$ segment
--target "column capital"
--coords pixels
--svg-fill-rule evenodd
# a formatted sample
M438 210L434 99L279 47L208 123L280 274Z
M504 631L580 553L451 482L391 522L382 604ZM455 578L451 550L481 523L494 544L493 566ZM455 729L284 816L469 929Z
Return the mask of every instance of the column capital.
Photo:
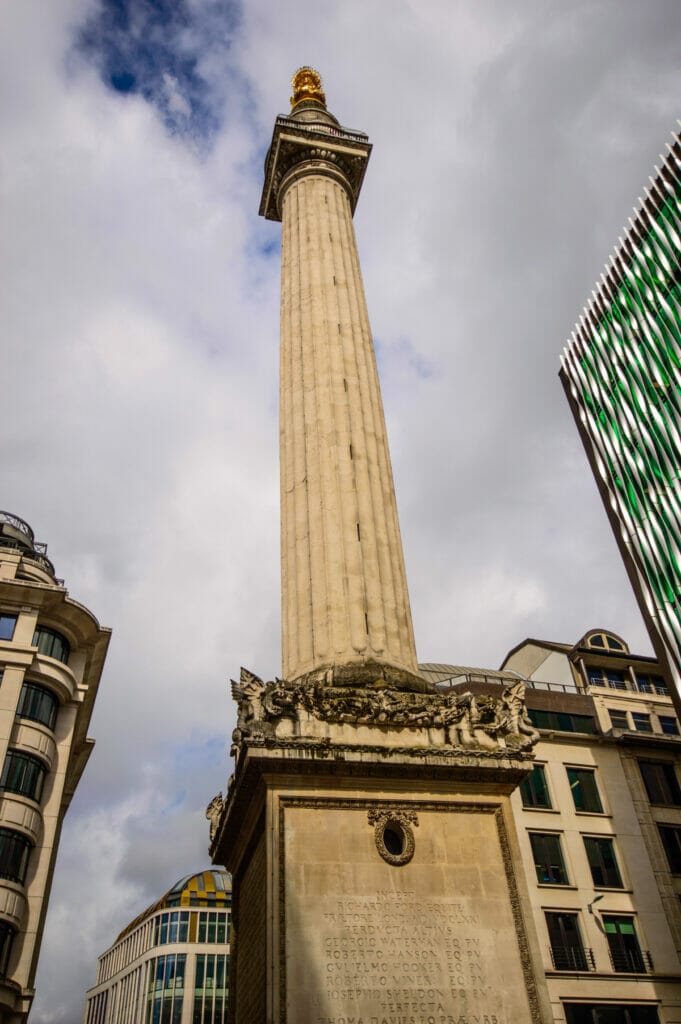
M372 147L366 134L348 129L332 123L335 119L325 111L320 109L317 116L313 110L307 110L305 120L298 115L288 116L281 115L276 118L272 140L265 162L265 177L259 213L267 219L281 222L281 206L286 189L291 182L306 174L321 174L333 177L342 184L347 191L353 214L357 202Z

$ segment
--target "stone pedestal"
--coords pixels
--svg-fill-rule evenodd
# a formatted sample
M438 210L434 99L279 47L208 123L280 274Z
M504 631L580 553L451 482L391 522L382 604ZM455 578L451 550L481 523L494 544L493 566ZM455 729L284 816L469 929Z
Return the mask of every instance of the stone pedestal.
M233 873L232 1024L534 1024L551 1020L513 828L508 797L531 765L532 730L524 716L520 687L505 690L500 700L465 695L343 688L341 696L321 686L263 683L246 673L234 688L241 712L235 739L237 765L224 802L218 796L210 805L212 857Z

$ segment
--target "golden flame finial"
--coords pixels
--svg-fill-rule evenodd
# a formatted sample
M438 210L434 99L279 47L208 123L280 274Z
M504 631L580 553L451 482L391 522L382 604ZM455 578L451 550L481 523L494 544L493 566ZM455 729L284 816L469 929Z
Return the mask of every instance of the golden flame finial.
M321 75L313 68L306 65L297 70L292 79L293 95L290 100L292 109L305 100L314 100L326 109L326 99L322 87Z

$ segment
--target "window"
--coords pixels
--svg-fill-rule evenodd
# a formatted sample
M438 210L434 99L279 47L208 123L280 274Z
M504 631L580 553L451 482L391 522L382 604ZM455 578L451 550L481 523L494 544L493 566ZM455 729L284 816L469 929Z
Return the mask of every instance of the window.
M650 715L648 714L637 712L632 712L632 717L635 731L652 732L651 719Z
M612 966L616 973L646 973L646 967L635 929L633 917L608 915L603 915L603 924L608 941Z
M596 729L594 720L592 716L532 709L528 709L529 718L536 728L548 730L594 734Z
M587 646L601 650L608 650L620 652L626 651L625 645L617 638L611 634L599 632L590 635L586 640Z
M657 1010L654 1005L626 1004L563 1003L565 1012L566 1024L660 1024Z
M593 963L591 951L585 951L582 941L578 923L577 914L569 913L546 912L546 918L553 965L556 970L579 971L585 971L593 968Z
M186 954L169 954L150 961L149 966L145 1024L180 1024L184 992L184 979L186 959Z
M603 813L603 809L595 779L595 771L591 769L567 767L567 773L568 779L576 811L592 813Z
M681 828L674 826L662 825L658 825L658 828L670 869L673 874L681 874Z
M32 846L28 839L18 833L6 828L0 828L0 877L22 884L24 883L29 856Z
M16 716L39 722L51 729L54 728L59 704L55 695L43 687L29 683L23 683Z
M13 939L15 934L14 928L5 921L0 921L0 979L5 979L7 972L7 967Z
M590 685L613 688L619 690L627 690L627 686L626 677L623 671L593 666L587 666L587 674Z
M46 769L40 761L29 755L10 749L7 754L0 779L0 788L39 801L41 796Z
M660 676L647 673L642 673L636 672L636 677L637 687L640 692L647 693L657 693L663 695L667 695L668 691L664 679Z
M221 1024L226 1017L229 983L229 956L224 954L203 954L196 957L195 989L192 1024Z
M186 942L188 938L189 916L189 911L173 911L161 914L154 920L154 936L153 945L180 942Z
M651 803L681 806L681 792L673 764L669 762L639 761L639 766L648 797Z
M566 870L562 855L559 835L548 833L530 833L530 839L538 883L543 884L565 885L569 884Z
M228 941L228 937L229 914L219 913L202 912L199 916L199 920L197 941L201 943L223 943Z
M0 640L12 640L17 620L17 615L0 614Z
M624 711L608 709L608 713L610 718L612 727L619 729L626 730L630 729L627 713Z
M663 733L669 735L679 735L679 726L678 721L675 716L666 716L658 715L660 726Z
M622 888L623 886L614 851L614 844L612 839L607 837L584 837L585 849L595 887Z
M49 656L66 664L68 662L70 654L70 646L68 640L61 634L56 631L44 626L38 626L35 631L33 639L33 646L38 648L39 653Z
M535 764L529 774L522 782L519 787L523 806L527 808L540 808L551 809L551 803L545 776L545 770L543 765Z

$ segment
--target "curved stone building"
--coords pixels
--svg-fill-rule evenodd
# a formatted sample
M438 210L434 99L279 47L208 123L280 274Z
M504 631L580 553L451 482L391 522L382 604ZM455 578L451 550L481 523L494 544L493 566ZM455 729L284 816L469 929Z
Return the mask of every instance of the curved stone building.
M222 1024L226 1021L229 980L229 932L231 921L231 878L225 871L206 870L180 880L160 899L132 921L119 935L113 944L99 959L96 985L88 991L83 1021L87 1024Z
M46 553L46 546L36 542L31 527L17 516L0 511L0 753L2 768L0 779L0 1022L11 1024L26 1020L33 999L35 975L62 821L94 745L87 733L111 632L101 627L91 612L69 596Z

